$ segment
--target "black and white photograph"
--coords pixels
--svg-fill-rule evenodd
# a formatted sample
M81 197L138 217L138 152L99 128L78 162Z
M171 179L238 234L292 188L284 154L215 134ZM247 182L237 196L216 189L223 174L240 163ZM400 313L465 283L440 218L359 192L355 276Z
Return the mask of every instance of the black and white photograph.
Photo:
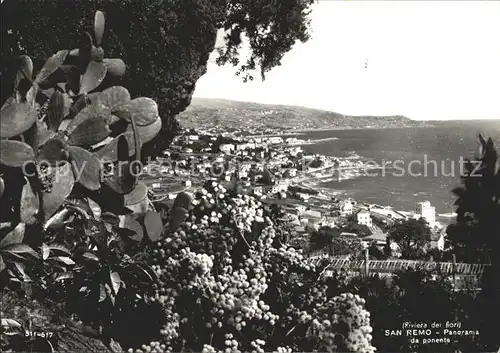
M500 0L375 0L1 0L0 107L0 351L15 353L483 353L500 353Z

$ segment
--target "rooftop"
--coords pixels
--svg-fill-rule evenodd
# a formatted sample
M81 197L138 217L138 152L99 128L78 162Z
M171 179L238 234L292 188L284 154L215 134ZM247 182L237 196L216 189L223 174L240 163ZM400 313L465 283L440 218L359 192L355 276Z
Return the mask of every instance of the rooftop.
M367 240L382 241L386 241L387 235L383 233L379 232L376 232L371 235L364 238L363 239Z

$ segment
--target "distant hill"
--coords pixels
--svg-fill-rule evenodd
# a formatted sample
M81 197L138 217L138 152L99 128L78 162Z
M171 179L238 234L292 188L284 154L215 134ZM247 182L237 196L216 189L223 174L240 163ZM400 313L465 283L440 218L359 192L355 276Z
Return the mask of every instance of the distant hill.
M193 98L190 106L178 116L180 124L186 128L218 128L243 130L290 129L332 129L341 128L345 129L354 128L384 128L430 126L428 122L415 121L403 116L349 116L334 112L295 106L254 103L235 101L221 99Z

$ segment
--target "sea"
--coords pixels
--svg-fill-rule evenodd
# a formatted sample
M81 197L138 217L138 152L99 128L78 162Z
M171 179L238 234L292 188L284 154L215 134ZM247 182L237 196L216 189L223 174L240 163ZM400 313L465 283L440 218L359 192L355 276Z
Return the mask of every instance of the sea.
M309 131L302 134L299 138L315 140L337 137L329 140L303 146L305 153L342 157L354 157L368 163L369 167L357 173L341 173L342 177L323 180L317 186L331 190L358 201L392 207L402 211L413 211L417 202L428 201L435 207L439 222L445 223L454 218L456 196L451 192L453 188L460 185L460 177L464 172L463 164L466 159L473 159L478 145L478 132L487 138L491 137L500 152L500 120L488 120L486 121L459 121L441 122L435 127L380 129L364 129Z

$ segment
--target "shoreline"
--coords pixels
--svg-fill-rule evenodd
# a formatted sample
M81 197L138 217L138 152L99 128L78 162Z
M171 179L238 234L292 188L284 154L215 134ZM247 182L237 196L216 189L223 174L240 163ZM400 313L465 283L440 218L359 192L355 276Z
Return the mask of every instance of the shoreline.
M310 140L299 140L292 142L286 142L282 145L291 147L295 146L312 145L313 145L329 141L335 141L340 139L336 137L329 137L327 138L318 139Z
M431 128L438 127L437 125L429 124L430 125L408 126L399 126L377 127L335 127L317 128L301 129L285 128L279 131L281 132L261 134L255 133L250 133L247 135L242 136L259 137L265 137L288 136L296 136L305 135L309 132L321 132L334 131L357 130L383 130L396 129L419 128Z
M332 131L355 130L382 130L395 129L418 128L432 128L438 126L430 124L431 125L413 126L400 126L378 127L337 127L321 128L301 129L291 130L302 134L308 132L315 132ZM291 131L288 129L284 131Z
M321 181L316 182L312 181L300 181L299 185L318 191L331 198L332 199L350 199L353 197L347 197L348 190L336 188L328 187L322 187L318 185L322 183ZM400 209L393 206L386 205L373 203L366 200L357 200L358 208L360 204L362 209L365 204L370 205L376 205L384 209L390 210L397 213L410 217L415 213L413 211L402 208ZM440 227L445 227L454 221L457 215L455 211L451 212L436 212L436 224Z
M310 169L304 175L291 178L289 181L297 185L317 191L331 199L345 199L352 197L358 200L359 205L369 205L373 204L386 205L382 207L401 214L410 213L414 206L409 200L403 200L396 196L390 194L384 194L374 199L364 199L361 195L353 194L351 190L344 188L343 185L336 185L335 180L341 181L345 181L358 178L362 176L364 170L381 169L378 167L374 168L371 164L367 164L365 158L358 155L353 151L354 155L350 156L338 157L321 154L310 155L310 157L318 156L322 157L324 163L322 167ZM305 132L310 131L357 130L364 130L367 128L324 128L322 129L310 129L296 130L292 132L289 130L272 134L262 134L258 135L250 134L243 137L246 140L256 137L282 137L284 141L288 136L306 135ZM329 141L342 140L338 137L330 137L315 139L304 139L304 137L297 137L288 141L271 145L279 146L285 150L293 148L297 146L316 145ZM439 224L444 225L451 223L456 216L451 209L443 210L436 210L436 220ZM402 127L392 127L388 128L383 128L378 130L391 129L398 129ZM414 202L419 201L420 197L412 200ZM430 126L417 126L421 128Z

